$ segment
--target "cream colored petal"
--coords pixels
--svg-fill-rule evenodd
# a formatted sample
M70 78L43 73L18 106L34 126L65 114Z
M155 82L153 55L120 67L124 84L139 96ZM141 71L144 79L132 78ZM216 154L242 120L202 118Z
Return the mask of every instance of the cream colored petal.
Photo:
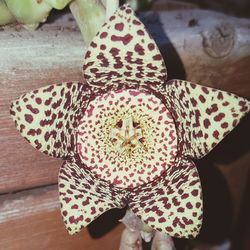
M65 225L69 233L70 234L74 234L80 231L82 227L86 227L90 223L106 211L115 208L123 208L126 204L126 191L115 187L102 180L96 178L89 170L85 169L85 166L74 161L67 161L62 166L59 173L59 191L61 207L61 213L63 217Z
M110 18L108 22L104 24L100 31L91 43L85 57L83 69L84 69L84 76L88 83L95 86L100 87L111 85L115 88L122 84L129 86L143 86L143 85L155 87L163 84L167 77L166 68L161 55L154 41L149 35L146 30L145 27L135 15L133 10L128 5L124 5L112 16Z
M182 80L174 80L167 82L166 87L165 96L172 114L176 122L177 130L179 141L179 149L183 151L183 153L192 156L190 157L200 158L208 153L231 131L237 126L241 119L250 109L250 102L243 98L230 93L212 88L202 86Z
M89 101L90 89L86 84L78 83L63 83L54 85L47 86L23 95L15 101L12 102L10 113L18 130L20 131L22 136L35 148L42 152L55 157L65 157L69 154L74 152L76 140L75 135L75 129L80 118L83 114L86 107Z

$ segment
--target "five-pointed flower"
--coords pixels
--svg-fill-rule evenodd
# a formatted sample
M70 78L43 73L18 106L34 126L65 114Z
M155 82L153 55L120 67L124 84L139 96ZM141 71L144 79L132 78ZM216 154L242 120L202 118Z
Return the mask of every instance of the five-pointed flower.
M101 29L92 42L85 56L84 67L84 83L64 83L41 88L22 96L12 104L11 113L17 128L30 144L42 152L54 157L59 157L65 160L59 174L59 190L62 216L70 235L75 233L106 211L113 208L121 208L127 205L140 219L154 229L176 237L189 237L198 235L202 220L202 197L199 177L193 159L201 158L214 148L238 123L243 115L249 111L250 105L248 101L233 94L180 80L173 80L166 82L167 72L161 55L155 43L148 34L143 25L135 16L131 8L125 5L118 10Z

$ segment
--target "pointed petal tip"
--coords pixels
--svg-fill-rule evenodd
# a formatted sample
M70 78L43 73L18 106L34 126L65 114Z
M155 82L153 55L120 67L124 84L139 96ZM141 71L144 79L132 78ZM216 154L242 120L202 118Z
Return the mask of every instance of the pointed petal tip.
M110 17L108 22L106 22L91 43L88 50L85 55L83 70L84 77L89 84L96 87L103 87L112 85L115 87L125 83L129 86L140 85L145 85L155 88L161 86L167 78L167 72L166 67L160 52L155 42L148 33L144 25L134 14L134 12L129 5L123 5Z
M250 109L250 102L246 99L231 93L209 87L207 87L182 80L172 80L167 82L166 87L166 100L169 104L173 116L176 121L177 130L181 143L179 144L182 151L194 158L202 158L207 154L228 134L234 129Z
M35 148L42 152L51 156L64 158L74 150L74 139L75 141L74 129L80 116L79 114L83 113L89 101L89 97L91 93L90 87L86 84L75 82L67 82L69 83L54 84L32 91L21 96L12 102L10 108L10 113L17 129L26 140Z
M142 221L155 230L165 233L173 237L186 238L195 237L199 232L202 221L202 192L198 172L194 163L190 159L184 158L179 158L175 166L174 166L160 178L155 182L135 190L131 195L131 201L128 203L130 208Z

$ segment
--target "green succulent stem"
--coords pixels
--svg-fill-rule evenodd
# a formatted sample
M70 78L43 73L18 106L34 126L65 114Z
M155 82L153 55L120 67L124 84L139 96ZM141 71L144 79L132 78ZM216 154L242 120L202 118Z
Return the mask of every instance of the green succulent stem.
M119 0L91 0L93 1L85 0L75 0L70 3L70 9L79 27L86 45L90 45L89 44L104 23L119 7Z
M14 17L9 10L4 1L5 0L0 0L0 25L4 25L15 22L15 18Z

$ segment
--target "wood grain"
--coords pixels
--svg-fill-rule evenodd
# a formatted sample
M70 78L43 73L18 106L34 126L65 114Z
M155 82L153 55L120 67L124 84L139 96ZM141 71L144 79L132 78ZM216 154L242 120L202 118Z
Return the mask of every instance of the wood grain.
M115 227L110 231L101 237L97 238L92 237L87 229L82 230L79 234L72 236L69 235L64 227L61 215L60 216L57 190L57 186L37 189L31 191L27 191L12 195L2 195L0 199L0 250L40 250L44 249L53 250L96 250L101 248L112 250L117 250L119 245L120 237L123 226L119 225Z

